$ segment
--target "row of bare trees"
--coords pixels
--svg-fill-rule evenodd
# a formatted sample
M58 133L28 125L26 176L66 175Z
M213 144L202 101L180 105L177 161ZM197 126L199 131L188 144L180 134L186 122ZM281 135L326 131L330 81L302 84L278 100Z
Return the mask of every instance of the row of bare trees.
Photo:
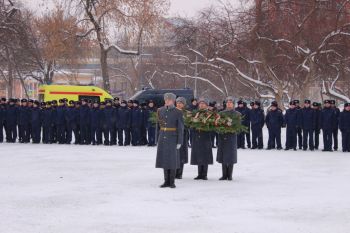
M183 20L176 26L176 34L173 38L174 46L168 48L169 59L178 64L185 64L193 69L190 74L185 70L181 71L177 65L162 72L168 77L173 76L195 79L201 83L205 82L205 87L211 87L211 96L225 95L232 94L238 97L273 98L280 102L293 98L310 98L319 99L325 95L342 101L349 101L350 92L349 88L350 30L350 1L346 0L330 1L304 0L266 1L261 0L252 5L244 4L238 8L224 2L217 8L210 8L203 11L196 18L189 20ZM202 88L199 93L208 92L208 88Z

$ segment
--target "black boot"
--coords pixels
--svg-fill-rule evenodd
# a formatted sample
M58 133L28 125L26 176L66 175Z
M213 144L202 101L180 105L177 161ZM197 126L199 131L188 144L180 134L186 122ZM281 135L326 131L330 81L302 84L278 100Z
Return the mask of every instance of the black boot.
M222 177L218 180L227 180L227 166L224 164L222 164Z
M200 180L202 177L202 166L200 165L198 165L198 176L193 179L196 180Z
M168 175L169 173L169 179L168 177L169 181L169 185L168 187L172 188L176 188L175 183L175 176L176 170L169 170Z
M184 164L181 164L179 169L176 170L176 179L182 179L183 170L184 166Z
M231 181L232 179L233 167L235 166L232 164L230 165L228 165L227 169L228 167L227 172L227 179Z
M208 180L207 176L208 170L208 165L203 165L202 168L202 172L201 179L204 180Z
M169 170L164 169L164 182L160 187L160 188L164 188L169 187L169 171L168 173Z

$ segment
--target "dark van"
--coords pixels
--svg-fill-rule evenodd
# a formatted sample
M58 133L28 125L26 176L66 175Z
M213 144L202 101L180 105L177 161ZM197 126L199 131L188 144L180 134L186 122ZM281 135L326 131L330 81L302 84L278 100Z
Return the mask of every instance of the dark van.
M169 92L174 94L178 97L183 97L187 100L187 104L190 104L191 100L194 98L194 94L193 90L189 89L145 89L136 93L132 98L130 99L139 101L139 103L146 103L150 100L153 100L158 107L163 106L164 104L164 94Z

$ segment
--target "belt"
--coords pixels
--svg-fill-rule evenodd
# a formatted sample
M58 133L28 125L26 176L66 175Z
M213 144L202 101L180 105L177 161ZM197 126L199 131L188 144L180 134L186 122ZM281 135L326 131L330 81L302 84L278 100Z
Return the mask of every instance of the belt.
M159 129L162 131L167 131L165 132L170 131L177 131L177 128L169 128L163 127Z

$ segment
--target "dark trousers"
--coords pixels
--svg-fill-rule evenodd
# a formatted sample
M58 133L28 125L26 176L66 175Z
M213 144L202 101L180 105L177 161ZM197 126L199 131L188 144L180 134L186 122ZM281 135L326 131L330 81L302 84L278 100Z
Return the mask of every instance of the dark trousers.
M146 145L148 144L147 135L147 128L143 126L141 127L140 128L140 145Z
M52 138L51 142L54 143L58 142L57 141L57 129L56 125L53 125L52 128Z
M260 128L252 128L252 148L256 148L261 149L263 148L263 135L262 128L258 127Z
M248 148L251 148L251 132L250 134L251 131L249 125L247 130L248 130L247 134L246 132L245 135L247 143Z
M32 142L36 144L39 143L40 143L41 139L41 126L39 125L32 125L31 128Z
M216 147L218 143L218 136L216 132L211 132L211 137L212 147Z
M332 129L323 129L323 134L324 150L327 151L332 151Z
M93 145L98 144L96 145L102 144L102 136L100 127L96 126L91 126L91 141Z
M338 129L334 129L332 132L334 143L334 150L338 150Z
M163 169L164 175L164 184L169 185L167 186L174 185L175 183L176 170L170 169Z
M73 130L71 125L69 124L66 125L65 138L65 142L66 144L70 144L72 142L72 138Z
M314 148L317 149L319 148L319 139L320 131L321 130L318 129L314 130Z
M299 126L297 129L298 146L300 150L301 149L302 149L303 140L302 137L302 130Z
M198 165L198 176L200 177L207 178L208 170L208 165Z
M66 132L65 125L63 124L58 124L60 125L56 125L56 138L58 143L60 144L64 144L66 143L65 132Z
M350 152L350 131L346 131L342 132L342 148L343 152Z
M310 150L314 150L314 142L313 138L314 130L310 129L303 129L303 148L304 150L308 149L308 146Z
M6 138L7 142L12 142L12 143L16 142L17 136L17 126L15 125L6 125Z
M49 126L43 126L43 143L47 144L48 143L52 143L53 141L53 127Z
M277 144L277 149L282 148L281 143L281 129L270 129L267 131L269 131L268 148L269 149L274 149L276 144Z
M122 146L123 145L130 145L130 129L128 128L118 128L117 131L118 141L118 145ZM124 139L124 133L125 135L125 142Z
M90 143L89 139L91 138L90 135L89 126L86 124L82 125L80 125L80 144L90 144Z
M2 121L0 121L0 143L3 142L3 138L4 140L3 136L3 132L4 126Z
M287 126L286 135L286 149L296 149L297 145L297 131L296 127L291 127Z
M81 137L80 132L80 127L77 125L73 125L73 129L74 137L75 139L74 144L80 144Z
M237 148L245 148L245 134L243 133L239 133L237 136Z
M131 130L131 136L132 134L131 142L133 146L135 146L140 145L141 133L141 129L138 127L132 127Z
M178 179L182 179L183 172L184 166L184 165L182 162L180 165L180 168L176 170L176 178Z
M189 146L193 145L192 144L192 141L194 133L194 130L193 129L189 129Z
M147 128L148 140L148 145L152 146L155 145L155 135L156 131L155 127L149 127Z
M28 124L18 125L19 131L19 136L21 140L21 142L26 142L26 143L30 141L30 125Z
M104 127L103 133L104 137L104 144L107 145L115 145L116 143L115 135L116 135L115 131L113 127Z
M234 164L222 164L222 178L220 178L220 180L224 180L229 179L227 180L232 180L232 176Z

